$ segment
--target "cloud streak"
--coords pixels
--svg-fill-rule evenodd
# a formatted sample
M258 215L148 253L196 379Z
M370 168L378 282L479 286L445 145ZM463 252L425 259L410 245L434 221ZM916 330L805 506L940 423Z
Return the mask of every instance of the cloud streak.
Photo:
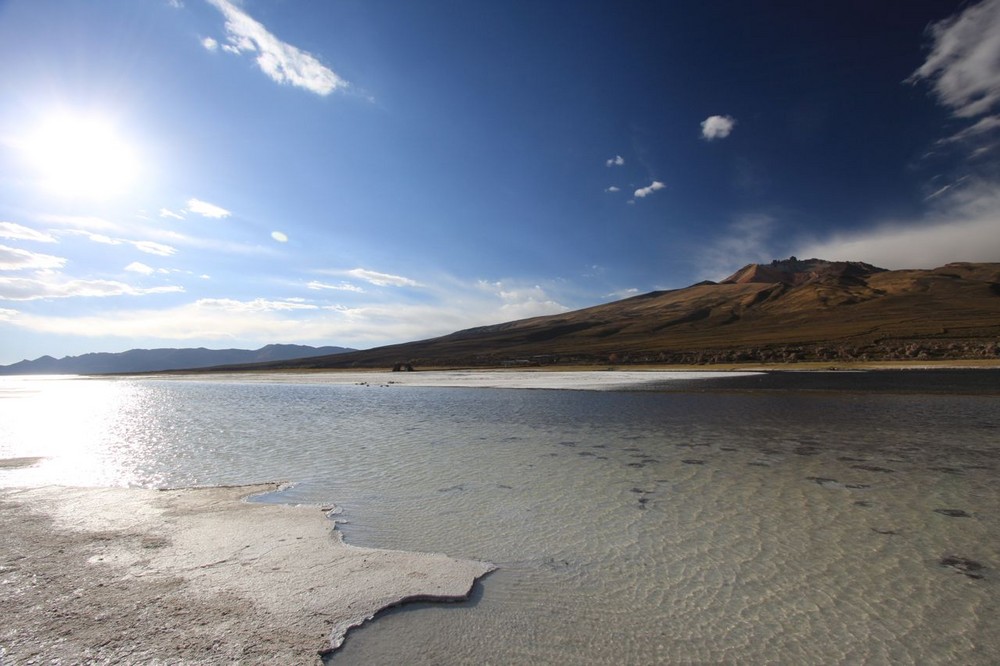
M419 287L419 283L409 278L374 271L361 268L358 268L346 271L347 275L370 283L377 286L412 287Z
M57 242L56 238L51 235L25 226L10 222L0 222L0 238L14 239L19 240L26 240L45 243L53 243Z
M257 66L272 80L281 84L289 84L325 96L336 90L349 87L348 83L312 55L278 39L261 24L228 0L207 0L222 13L226 21L227 42L222 49L234 54L255 53Z
M218 219L226 218L231 216L231 212L219 206L196 198L192 198L187 201L187 206L185 210L202 216L207 218ZM171 215L180 219L178 215Z
M62 267L67 262L65 258L40 253L36 253L26 250L0 245L0 270L12 271L34 269L52 269Z
M121 282L105 280L13 278L0 278L0 299L15 301L28 301L44 299L87 297L137 296L178 292L184 292L183 288L178 286L164 286L144 289L135 287Z
M968 8L952 17L931 25L928 30L932 38L932 49L926 61L906 80L910 82L927 81L941 104L951 109L957 117L971 118L988 112L1000 102L1000 0L986 0Z

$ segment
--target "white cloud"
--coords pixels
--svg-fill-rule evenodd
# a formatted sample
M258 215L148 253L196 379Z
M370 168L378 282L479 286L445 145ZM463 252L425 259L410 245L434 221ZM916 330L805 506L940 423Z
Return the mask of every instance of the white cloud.
M607 187L604 192L611 192L609 193L619 192L621 188L612 185L612 186Z
M665 188L665 184L659 181L653 181L650 185L636 190L634 192L634 197L643 198L653 193L654 192Z
M930 26L929 31L932 37L932 50L924 64L909 77L908 82L928 81L940 103L952 109L956 116L969 118L986 113L1000 101L1000 0L986 0L975 5L969 6L960 13Z
M364 289L356 285L346 282L342 282L338 284L331 284L318 281L310 281L307 285L308 288L312 290L331 290L352 292L359 293L364 293Z
M219 43L214 39L210 37L207 37L201 40L202 46L207 50L213 52L217 51L219 47Z
M134 340L236 341L265 344L277 340L307 343L322 342L362 348L428 338L472 327L568 311L540 285L506 280L467 283L441 278L446 285L434 287L431 302L424 299L417 303L394 300L348 307L343 305L318 306L301 299L203 299L164 309L115 309L102 312L92 308L87 316L30 314L11 312L9 318L0 312L0 320L7 319L6 325L34 332L124 338Z
M124 270L138 273L146 275L150 275L157 271L153 268L147 265L140 262L133 262L126 266Z
M418 282L405 277L382 273L360 268L345 271L346 274L358 279L368 282L377 286L414 287L420 286Z
M983 262L996 262L1000 257L1000 190L986 183L979 183L948 194L939 198L939 206L924 220L887 222L868 229L805 242L795 252L796 256L814 256L831 260L860 260L890 269L913 268L931 268L958 261Z
M0 299L22 301L58 298L85 297L107 297L124 295L135 296L176 292L184 292L183 288L178 286L167 286L145 289L137 288L122 282L103 280L64 279L50 275L51 279L19 278L0 278Z
M272 239L278 242L283 243L287 243L288 239L287 235L282 232L278 231L272 231L270 235Z
M160 217L168 218L172 218L176 219L181 220L185 219L183 215L166 208L161 208L159 212Z
M68 261L64 258L46 254L36 253L21 249L0 245L0 270L54 269L62 267Z
M227 44L222 48L231 53L251 52L257 54L256 61L261 70L274 81L294 85L320 95L327 95L339 88L347 88L349 84L312 55L278 39L262 25L228 0L207 0L223 14L226 20Z
M709 141L728 137L736 124L736 120L730 116L713 115L701 122L701 129L702 137Z
M55 237L47 233L41 232L31 228L11 222L0 221L0 237L11 239L26 240L47 243L53 243L57 242Z
M526 286L510 285L506 284L502 281L495 282L479 281L479 288L491 294L500 301L498 321L510 321L564 312L570 309L551 298L541 286L537 285Z
M187 200L187 211L192 212L207 218L219 219L229 217L231 212L217 205L194 198Z
M626 163L623 157L617 154L615 157L606 160L606 167L618 166L622 166Z

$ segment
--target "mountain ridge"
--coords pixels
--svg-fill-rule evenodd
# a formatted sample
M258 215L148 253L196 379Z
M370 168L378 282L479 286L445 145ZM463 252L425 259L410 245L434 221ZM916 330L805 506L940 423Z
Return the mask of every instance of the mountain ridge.
M799 260L794 257L765 264L749 264L721 282L702 282L681 289L657 291L570 312L465 329L444 336L339 355L255 366L260 369L392 367L403 363L418 367L645 363L660 364L703 364L744 362L859 361L992 358L1000 357L1000 263L952 263L933 269L888 270L861 262L833 262L817 259Z
M332 346L317 347L289 344L270 344L255 350L231 349L216 350L204 348L176 348L134 349L119 353L99 352L57 359L49 355L0 367L0 375L47 374L98 374L152 372L188 369L198 369L222 365L282 361L313 356L328 356L355 350Z

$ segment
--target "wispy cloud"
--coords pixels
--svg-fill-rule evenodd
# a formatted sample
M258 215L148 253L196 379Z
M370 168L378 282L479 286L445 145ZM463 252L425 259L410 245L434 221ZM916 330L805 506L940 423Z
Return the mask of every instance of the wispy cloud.
M217 51L219 49L219 45L218 41L210 37L207 37L201 40L202 46L207 50L213 52Z
M47 243L54 243L58 240L51 235L13 222L0 221L0 237L10 239L24 240Z
M606 160L606 167L618 166L622 166L626 163L623 157L619 155L617 155L614 157Z
M702 136L705 140L709 141L726 138L731 134L736 123L736 120L730 116L713 115L701 122L701 130Z
M27 301L43 299L82 297L136 296L177 292L184 292L183 288L178 286L164 286L145 289L135 287L118 281L100 280L65 279L60 276L52 275L44 278L0 278L0 299L18 301Z
M701 250L699 279L721 280L748 263L769 261L774 258L771 248L771 237L777 221L772 215L759 213L741 215L728 224L721 235Z
M932 48L927 60L906 80L910 82L928 81L940 103L950 108L957 117L970 118L986 113L1000 102L1000 0L984 0L951 17L930 26L928 31L932 38Z
M605 187L605 192L613 193L615 192L619 192L620 188L616 186L613 185L606 188Z
M480 281L470 284L446 279L447 287L435 287L432 300L415 303L395 300L354 305L326 304L294 298L280 299L202 299L169 308L116 309L79 316L34 314L9 310L0 313L0 319L6 325L41 333L128 338L149 338L167 340L207 340L244 341L248 344L281 340L306 343L320 342L363 347L429 338L466 328L569 310L540 285L511 280Z
M171 218L179 220L185 219L183 215L166 208L161 208L159 212L159 216L165 218Z
M355 268L344 273L358 279L368 282L377 286L412 287L419 287L419 283L409 278L374 271L361 268Z
M256 62L260 69L273 80L279 83L287 83L320 95L327 95L335 90L349 87L348 83L312 55L278 39L261 24L228 0L207 0L224 15L227 40L224 49L232 53L257 53Z
M659 181L654 181L648 186L634 190L634 196L638 198L644 198L654 192L665 188L665 184Z
M828 238L802 242L795 252L796 256L815 256L832 260L860 260L890 269L909 268L931 268L957 261L996 262L1000 256L1000 191L988 183L975 183L967 187L951 191L940 197L934 210L923 220L889 221L869 229L836 235Z
M34 269L51 269L63 267L67 260L64 258L46 254L37 253L21 249L0 245L0 270L12 271Z
M131 245L143 253L159 256L172 256L177 252L176 248L169 245L153 241L145 240L136 240L113 237L84 230L70 230L65 233L83 236L94 242L107 245Z
M207 218L220 219L231 216L231 212L217 205L196 198L192 198L187 201L187 206L185 210L202 216Z
M272 231L270 235L273 240L280 243L287 243L289 239L287 235L280 231Z
M312 290L329 290L350 292L359 293L365 293L363 288L348 282L342 282L335 284L326 283L319 281L310 281L307 285L308 288Z

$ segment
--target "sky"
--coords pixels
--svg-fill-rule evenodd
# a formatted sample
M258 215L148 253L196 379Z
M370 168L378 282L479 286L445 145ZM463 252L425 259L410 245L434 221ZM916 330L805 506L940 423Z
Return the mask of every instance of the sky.
M33 358L161 347L255 348L273 342L368 348L442 335L465 328L576 309L647 292L724 278L745 264L789 257L863 261L887 268L930 268L954 261L1000 261L1000 0L969 2L917 0L766 1L405 0L0 0L0 365Z

